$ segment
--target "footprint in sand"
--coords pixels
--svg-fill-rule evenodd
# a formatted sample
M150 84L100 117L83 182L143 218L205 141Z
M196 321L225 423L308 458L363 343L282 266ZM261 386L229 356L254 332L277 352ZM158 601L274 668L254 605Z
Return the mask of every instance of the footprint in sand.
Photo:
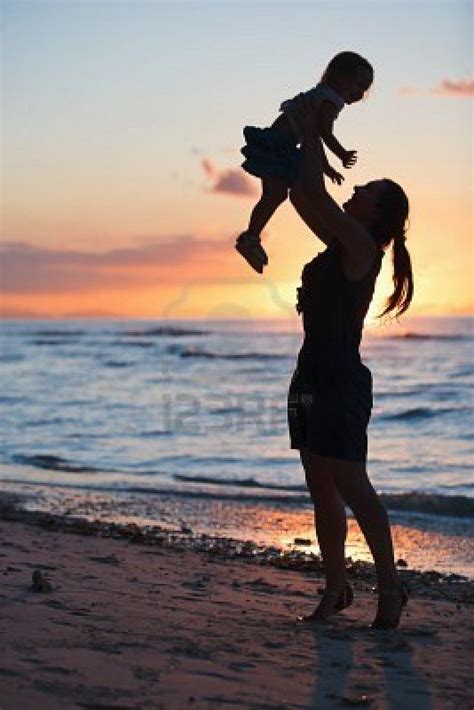
M118 559L116 555L112 554L111 555L103 556L91 556L88 558L89 560L104 564L116 564L114 565L120 564L120 560Z
M256 664L251 663L247 662L233 662L227 665L227 666L230 670L241 671L245 671L252 668L256 668Z

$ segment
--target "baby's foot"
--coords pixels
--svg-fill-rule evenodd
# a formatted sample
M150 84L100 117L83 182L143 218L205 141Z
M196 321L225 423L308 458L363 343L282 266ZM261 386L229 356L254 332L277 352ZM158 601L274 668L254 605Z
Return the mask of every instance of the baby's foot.
M266 253L261 244L259 237L248 232L244 232L237 238L235 246L236 249L258 273L262 273L264 265L268 264L268 258Z

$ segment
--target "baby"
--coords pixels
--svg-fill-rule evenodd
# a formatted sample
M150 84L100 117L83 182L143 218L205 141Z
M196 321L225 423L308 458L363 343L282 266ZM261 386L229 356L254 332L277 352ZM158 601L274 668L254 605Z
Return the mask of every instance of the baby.
M246 159L242 165L247 172L262 179L262 195L252 212L247 230L238 237L235 248L258 273L262 273L264 265L268 263L267 255L260 242L260 234L276 210L288 197L288 191L297 178L300 155L298 146L303 140L304 128L300 97L305 97L310 100L314 116L314 139L320 137L324 143L340 160L345 168L353 167L357 159L357 151L346 150L333 135L333 124L344 105L360 101L373 82L373 69L369 62L358 54L346 51L338 54L331 60L317 85L308 91L282 103L280 107L280 114L269 128L245 126L244 133L246 144L241 151ZM344 178L328 162L323 150L323 172L334 182L340 185Z

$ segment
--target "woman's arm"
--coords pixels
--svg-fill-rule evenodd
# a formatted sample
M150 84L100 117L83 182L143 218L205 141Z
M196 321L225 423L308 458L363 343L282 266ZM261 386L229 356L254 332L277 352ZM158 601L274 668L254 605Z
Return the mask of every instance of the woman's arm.
M290 200L301 218L312 232L324 243L328 246L335 241L336 235L326 228L319 217L318 212L314 202L307 191L303 187L300 179L292 188L289 195Z
M347 254L348 260L352 262L356 270L364 271L364 266L372 263L376 250L375 243L365 227L343 211L327 192L324 183L320 150L320 140L305 139L301 147L302 157L299 176L290 193L290 199L302 218L308 226L324 243L329 244L335 240L339 242L343 251Z

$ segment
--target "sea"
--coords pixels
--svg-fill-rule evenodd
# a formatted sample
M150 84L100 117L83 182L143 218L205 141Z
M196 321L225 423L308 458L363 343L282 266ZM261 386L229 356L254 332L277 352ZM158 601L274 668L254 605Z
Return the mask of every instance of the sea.
M0 493L21 495L25 508L96 520L163 526L197 536L209 535L288 550L318 551L312 509L298 452L289 448L286 407L287 390L303 335L298 318L285 320L126 320L122 319L6 320L0 323L1 420ZM431 570L474 577L474 430L473 425L474 319L461 317L401 318L400 322L365 328L360 355L373 374L374 406L369 427L368 473L376 490L382 494L390 516L396 554L410 569ZM350 510L347 555L353 560L371 560L370 553Z

